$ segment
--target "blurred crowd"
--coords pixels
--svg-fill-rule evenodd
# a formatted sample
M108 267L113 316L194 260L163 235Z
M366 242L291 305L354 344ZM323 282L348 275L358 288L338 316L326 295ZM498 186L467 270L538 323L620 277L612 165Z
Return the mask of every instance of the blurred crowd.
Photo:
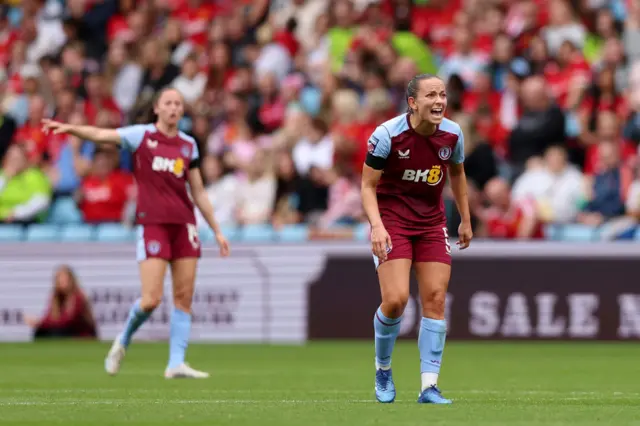
M182 92L188 107L180 128L197 139L203 159L202 171L218 217L223 224L307 224L319 230L366 221L360 203L359 176L366 153L367 139L378 124L406 110L405 86L416 73L436 73L448 83L448 117L460 123L465 136L466 166L476 236L496 238L543 238L545 224L580 223L594 228L609 227L612 237L634 226L640 215L640 184L637 155L640 138L640 0L9 0L0 9L0 155L3 159L0 181L0 221L8 222L46 221L53 203L71 198L86 223L131 222L136 195L129 154L65 136L44 134L39 127L43 116L74 123L110 127L150 121L152 94L169 85ZM458 218L448 191L447 204L451 234L456 234Z

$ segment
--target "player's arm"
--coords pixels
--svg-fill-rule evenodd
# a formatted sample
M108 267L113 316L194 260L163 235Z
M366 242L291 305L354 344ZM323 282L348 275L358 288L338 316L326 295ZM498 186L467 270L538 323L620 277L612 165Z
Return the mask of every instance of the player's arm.
M373 133L368 141L368 152L363 167L361 189L361 194L364 211L373 229L382 225L382 221L379 210L376 193L376 188L381 178L386 161L390 151L391 145L390 135L386 128L379 126Z
M189 173L188 177L191 193L194 203L200 211L204 219L217 236L220 232L220 228L215 218L213 206L209 198L205 188L200 170L200 160L197 145L194 145L194 150L191 161L189 165Z
M61 134L59 133L69 134L84 140L89 140L101 144L111 144L120 145L122 142L120 134L117 129L110 129L84 125L75 125L57 122L53 120L46 119L42 121L43 127L45 131L50 131L54 134Z
M468 189L464 165L464 137L460 132L457 143L450 161L449 170L450 183L456 205L461 218L461 222L458 233L459 237L458 245L463 249L468 247L472 238L471 218L468 197Z

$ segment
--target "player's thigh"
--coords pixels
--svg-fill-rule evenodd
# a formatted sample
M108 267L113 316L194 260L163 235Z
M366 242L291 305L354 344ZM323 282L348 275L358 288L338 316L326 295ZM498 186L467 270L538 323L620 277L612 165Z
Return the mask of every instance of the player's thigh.
M431 261L429 262L420 262L414 263L414 267L419 288L423 316L436 319L444 319L446 295L451 273L451 264L437 261Z
M194 257L185 257L171 261L171 268L173 288L173 292L174 306L179 309L186 312L190 312L195 288L195 282L198 258Z
M388 254L387 260L380 262L374 255L374 263L376 264L380 287L382 302L383 314L388 315L397 316L401 315L408 300L409 296L410 277L412 261L412 245L410 240L392 229L389 233L392 241L392 249Z

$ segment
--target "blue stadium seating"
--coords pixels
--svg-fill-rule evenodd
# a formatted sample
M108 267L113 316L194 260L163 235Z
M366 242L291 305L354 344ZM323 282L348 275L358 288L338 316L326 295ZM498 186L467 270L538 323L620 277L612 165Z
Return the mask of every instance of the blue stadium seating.
M309 230L307 226L303 225L288 225L277 231L277 236L280 241L290 243L307 241L309 236Z
M48 242L59 241L60 229L58 225L48 224L35 224L29 226L26 233L26 240L32 242Z
M562 239L562 225L548 224L544 226L544 234L546 239L554 241L557 241Z
M81 225L67 225L62 228L60 234L60 241L65 242L87 242L93 240L95 236L95 227L89 225L83 224Z
M223 234L229 242L236 240L238 236L238 229L234 226L224 225L220 227ZM206 243L211 242L215 240L213 231L207 226L199 229L199 237L202 243Z
M561 240L569 242L586 242L597 241L599 237L597 230L594 228L589 226L578 224L570 224L562 226L561 234L562 232Z
M120 224L110 223L105 224L101 224L96 227L96 239L101 242L129 242L135 240L135 232L133 229L129 229L124 226Z
M369 241L370 237L370 228L368 224L364 223L365 224L359 224L355 226L354 233L354 239L357 241Z
M51 207L48 217L47 222L51 223L64 225L69 224L81 224L83 220L82 215L75 202L71 197L63 197L56 200Z
M21 241L24 237L25 232L23 227L20 225L14 225L9 224L5 225L0 225L0 242L10 242Z
M268 225L247 225L240 230L239 233L240 240L251 243L272 242L276 239L276 234L272 226Z

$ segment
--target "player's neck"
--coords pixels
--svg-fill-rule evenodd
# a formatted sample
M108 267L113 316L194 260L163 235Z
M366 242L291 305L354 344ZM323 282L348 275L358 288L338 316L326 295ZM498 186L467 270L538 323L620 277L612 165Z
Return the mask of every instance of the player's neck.
M437 125L420 119L420 117L416 114L411 114L409 119L411 126L415 132L423 136L430 136L434 134L437 129Z
M169 137L174 137L178 135L178 130L177 126L166 126L168 125L161 123L163 122L157 122L155 125L158 130L163 134Z

